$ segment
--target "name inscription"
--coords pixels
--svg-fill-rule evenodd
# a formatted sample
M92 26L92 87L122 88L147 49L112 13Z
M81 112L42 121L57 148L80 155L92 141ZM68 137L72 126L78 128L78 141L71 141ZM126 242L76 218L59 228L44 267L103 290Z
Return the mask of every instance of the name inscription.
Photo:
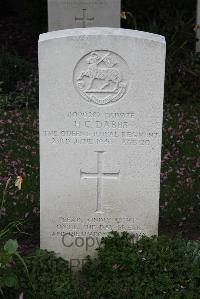
M43 130L42 135L48 139L49 144L58 145L98 145L102 144L107 145L113 145L136 146L134 145L143 146L149 146L159 137L159 133L156 131L140 129L136 126L135 121L136 116L134 112L108 112L90 111L84 112L70 111L65 117L63 123L67 122L67 127L63 127L60 129Z

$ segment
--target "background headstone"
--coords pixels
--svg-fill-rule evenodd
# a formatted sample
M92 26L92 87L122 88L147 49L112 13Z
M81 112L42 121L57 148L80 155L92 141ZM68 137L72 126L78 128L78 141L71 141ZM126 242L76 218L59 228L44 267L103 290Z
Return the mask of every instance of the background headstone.
M196 46L196 52L200 52L200 0L197 0L197 20L196 31L197 29L196 34L197 41Z
M128 231L137 237L142 234L150 235L157 234L158 227L162 121L165 59L165 39L161 36L132 30L101 28L76 29L47 33L40 36L39 47L40 95L40 154L41 184L40 188L41 200L41 247L54 251L58 254L78 264L77 259L82 259L89 254L94 254L94 250L99 244L101 237L105 236L111 231Z
M62 29L74 28L97 27L120 27L120 0L48 0L48 21L49 31L52 31Z

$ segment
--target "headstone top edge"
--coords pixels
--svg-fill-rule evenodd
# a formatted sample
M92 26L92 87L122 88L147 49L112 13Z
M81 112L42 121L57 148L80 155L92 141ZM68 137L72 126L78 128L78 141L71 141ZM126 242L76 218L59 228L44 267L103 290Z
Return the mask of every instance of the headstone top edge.
M154 41L159 43L166 44L164 36L152 33L142 31L126 29L118 28L97 27L90 27L88 28L81 28L69 29L53 31L41 34L40 33L39 39L39 43L44 41L51 40L59 38L63 38L73 36L96 35L108 35L125 36L135 38L139 38Z

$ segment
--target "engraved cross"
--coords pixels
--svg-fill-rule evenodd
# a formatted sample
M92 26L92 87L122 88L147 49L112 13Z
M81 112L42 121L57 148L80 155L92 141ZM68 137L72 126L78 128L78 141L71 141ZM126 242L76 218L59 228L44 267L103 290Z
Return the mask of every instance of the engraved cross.
M119 179L120 171L119 171L115 173L107 173L103 172L103 156L105 152L103 151L96 151L97 155L97 172L95 173L83 172L81 169L80 174L80 178L83 179L87 178L88 179L96 179L97 181L97 204L96 211L94 212L101 213L102 213L102 206L103 188L103 179Z
M83 17L81 18L75 17L75 21L78 22L82 22L82 27L85 28L86 28L87 22L91 22L94 21L94 17L90 18L87 18L86 15L86 11L88 10L84 9L83 10Z

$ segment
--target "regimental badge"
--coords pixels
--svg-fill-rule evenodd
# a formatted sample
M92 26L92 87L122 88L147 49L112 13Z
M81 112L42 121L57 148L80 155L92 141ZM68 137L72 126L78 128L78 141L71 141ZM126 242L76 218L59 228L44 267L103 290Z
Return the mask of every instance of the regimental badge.
M103 50L98 50L89 53L80 59L75 68L74 73L74 83L75 87L79 93L87 102L94 103L98 105L104 105L116 102L124 96L128 89L129 80L129 76L130 72L127 63L119 55L111 51Z

